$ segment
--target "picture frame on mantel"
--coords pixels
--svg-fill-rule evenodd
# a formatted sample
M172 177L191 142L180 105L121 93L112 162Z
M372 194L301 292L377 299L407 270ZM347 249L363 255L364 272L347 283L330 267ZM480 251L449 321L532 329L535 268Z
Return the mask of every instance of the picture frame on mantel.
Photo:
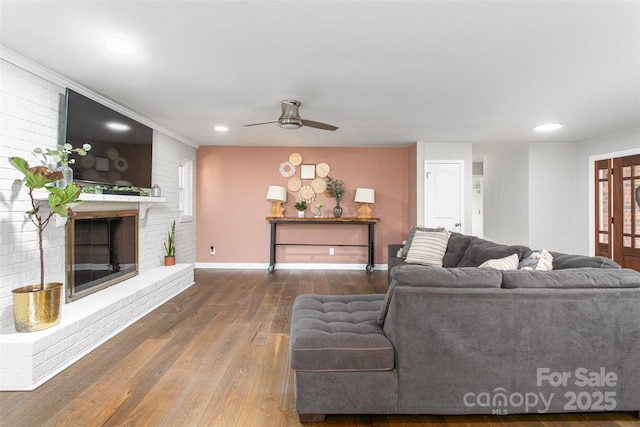
M315 179L315 164L304 164L300 166L300 169L301 179L308 179L312 180Z

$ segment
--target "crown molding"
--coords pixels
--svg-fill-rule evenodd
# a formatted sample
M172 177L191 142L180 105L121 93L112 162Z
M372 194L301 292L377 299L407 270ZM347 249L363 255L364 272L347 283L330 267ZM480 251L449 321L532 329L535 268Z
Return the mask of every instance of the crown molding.
M0 45L0 58L14 65L63 88L69 88L81 94L149 127L194 148L199 148L198 144L172 131L145 117L118 104L111 100L88 89L53 71L27 58L4 46Z

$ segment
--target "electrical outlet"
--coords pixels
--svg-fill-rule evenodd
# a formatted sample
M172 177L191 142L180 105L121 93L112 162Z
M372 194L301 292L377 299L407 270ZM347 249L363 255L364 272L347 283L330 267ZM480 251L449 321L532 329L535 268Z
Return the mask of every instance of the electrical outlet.
M334 255L334 249L335 248L331 247L329 249L329 255Z
M210 254L213 255L215 254L215 246L211 245L213 246L210 246Z

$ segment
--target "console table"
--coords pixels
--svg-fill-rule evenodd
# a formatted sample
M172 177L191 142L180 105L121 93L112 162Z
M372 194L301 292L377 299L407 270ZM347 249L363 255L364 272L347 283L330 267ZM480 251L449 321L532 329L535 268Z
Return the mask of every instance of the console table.
M273 272L275 268L276 258L276 246L327 246L350 247L368 247L368 262L366 266L366 271L372 274L374 266L374 225L380 218L372 218L364 220L356 218L296 218L292 217L278 218L269 217L265 218L270 222L271 231L270 248L270 263L268 269L269 273ZM336 244L314 243L278 243L276 230L278 224L305 225L313 224L332 225L364 225L368 226L368 243L359 245L353 244Z

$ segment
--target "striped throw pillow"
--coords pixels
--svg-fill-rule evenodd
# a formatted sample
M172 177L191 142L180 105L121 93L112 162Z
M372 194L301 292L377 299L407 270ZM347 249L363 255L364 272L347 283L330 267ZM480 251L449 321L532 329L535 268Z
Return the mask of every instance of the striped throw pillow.
M450 232L446 230L439 232L435 232L421 231L417 230L414 236L405 261L409 263L442 267L443 263L443 258L447 248Z
M479 266L479 268L492 268L498 270L517 270L518 266L519 258L517 254L513 254L507 257L499 259L491 259L486 261Z

